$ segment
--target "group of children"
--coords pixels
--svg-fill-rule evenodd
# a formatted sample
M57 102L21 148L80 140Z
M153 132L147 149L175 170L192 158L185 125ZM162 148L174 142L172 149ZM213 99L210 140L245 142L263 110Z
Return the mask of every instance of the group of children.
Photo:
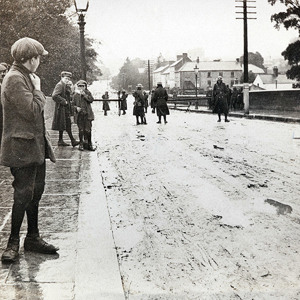
M70 146L63 141L63 131L67 131L73 147L79 145L79 150L83 151L84 150L95 151L96 149L92 144L92 122L94 119L94 114L91 105L94 99L91 93L87 88L87 82L83 80L79 80L74 86L71 80L73 74L64 70L61 74L61 80L56 86L52 94L52 99L56 102L52 126L52 130L59 130L59 135L58 146ZM79 142L73 137L71 129L71 118L74 114L74 120L77 124L79 132Z

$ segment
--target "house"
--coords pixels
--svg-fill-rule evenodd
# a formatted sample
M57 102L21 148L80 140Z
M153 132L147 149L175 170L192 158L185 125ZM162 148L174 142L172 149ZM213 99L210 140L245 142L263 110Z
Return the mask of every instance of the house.
M187 62L177 71L178 75L178 81L175 85L179 86L182 90L195 88L195 67L197 66L198 70L197 81L197 85L198 89L205 91L212 87L216 82L218 76L222 76L224 84L231 86L236 83L239 83L242 72L243 71L239 61L226 61L217 60L213 61Z
M165 80L165 76L163 74L164 71L169 68L169 64L168 64L164 66L162 66L153 71L152 75L153 81L152 81L154 86L156 86L157 82L162 82L163 86L167 85L166 84Z
M170 65L169 77L168 82L168 88L172 89L173 88L175 87L176 88L180 87L179 82L179 77L178 70L184 65L188 62L192 62L193 61L189 58L187 53L183 53L182 55L177 55L177 59L174 63Z
M258 74L255 79L253 83L254 85L266 90L288 90L293 89L293 85L297 83L297 81L286 78L288 77L284 74L278 74L277 76L276 72L272 74Z

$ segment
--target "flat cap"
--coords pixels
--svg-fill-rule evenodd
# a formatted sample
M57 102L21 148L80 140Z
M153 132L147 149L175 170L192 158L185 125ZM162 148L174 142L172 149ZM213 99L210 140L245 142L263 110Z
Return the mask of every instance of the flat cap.
M71 78L72 77L72 73L67 71L62 71L61 73L61 77L67 77Z
M34 39L26 37L25 37L18 40L12 45L11 50L11 54L15 61L20 62L24 62L29 59L30 59L39 55L47 55L48 53L44 48L42 44Z
M83 80L79 80L76 84L78 86L83 85L87 86L87 82Z

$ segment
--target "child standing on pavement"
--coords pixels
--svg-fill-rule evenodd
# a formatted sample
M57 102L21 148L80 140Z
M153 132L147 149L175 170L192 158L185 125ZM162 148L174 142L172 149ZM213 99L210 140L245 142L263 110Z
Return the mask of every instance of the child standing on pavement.
M82 151L84 150L84 140L87 140L86 150L95 151L96 149L92 144L92 122L94 119L94 114L91 105L94 99L91 93L87 88L87 83L83 80L79 80L75 86L75 91L73 97L73 103L75 110L76 115L77 113L77 123L79 131L79 140L80 138L79 150Z

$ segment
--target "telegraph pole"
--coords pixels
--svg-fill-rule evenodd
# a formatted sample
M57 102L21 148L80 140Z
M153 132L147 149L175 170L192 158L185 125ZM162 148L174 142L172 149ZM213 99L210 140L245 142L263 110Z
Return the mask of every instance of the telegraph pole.
M151 90L151 86L150 71L150 60L148 60L148 79L149 93Z
M238 11L235 13L242 13L244 17L235 19L243 19L244 31L244 60L243 64L244 68L244 81L243 92L244 108L244 112L245 114L249 114L249 88L248 67L248 27L247 20L250 19L257 19L252 17L248 17L248 14L255 14L257 13L250 9L252 9L256 8L256 6L251 6L247 4L250 3L256 3L256 0L235 0L236 3L242 2L244 6L240 6L238 5L234 7L238 8L242 8L242 11ZM249 9L251 10L249 12L248 9Z

